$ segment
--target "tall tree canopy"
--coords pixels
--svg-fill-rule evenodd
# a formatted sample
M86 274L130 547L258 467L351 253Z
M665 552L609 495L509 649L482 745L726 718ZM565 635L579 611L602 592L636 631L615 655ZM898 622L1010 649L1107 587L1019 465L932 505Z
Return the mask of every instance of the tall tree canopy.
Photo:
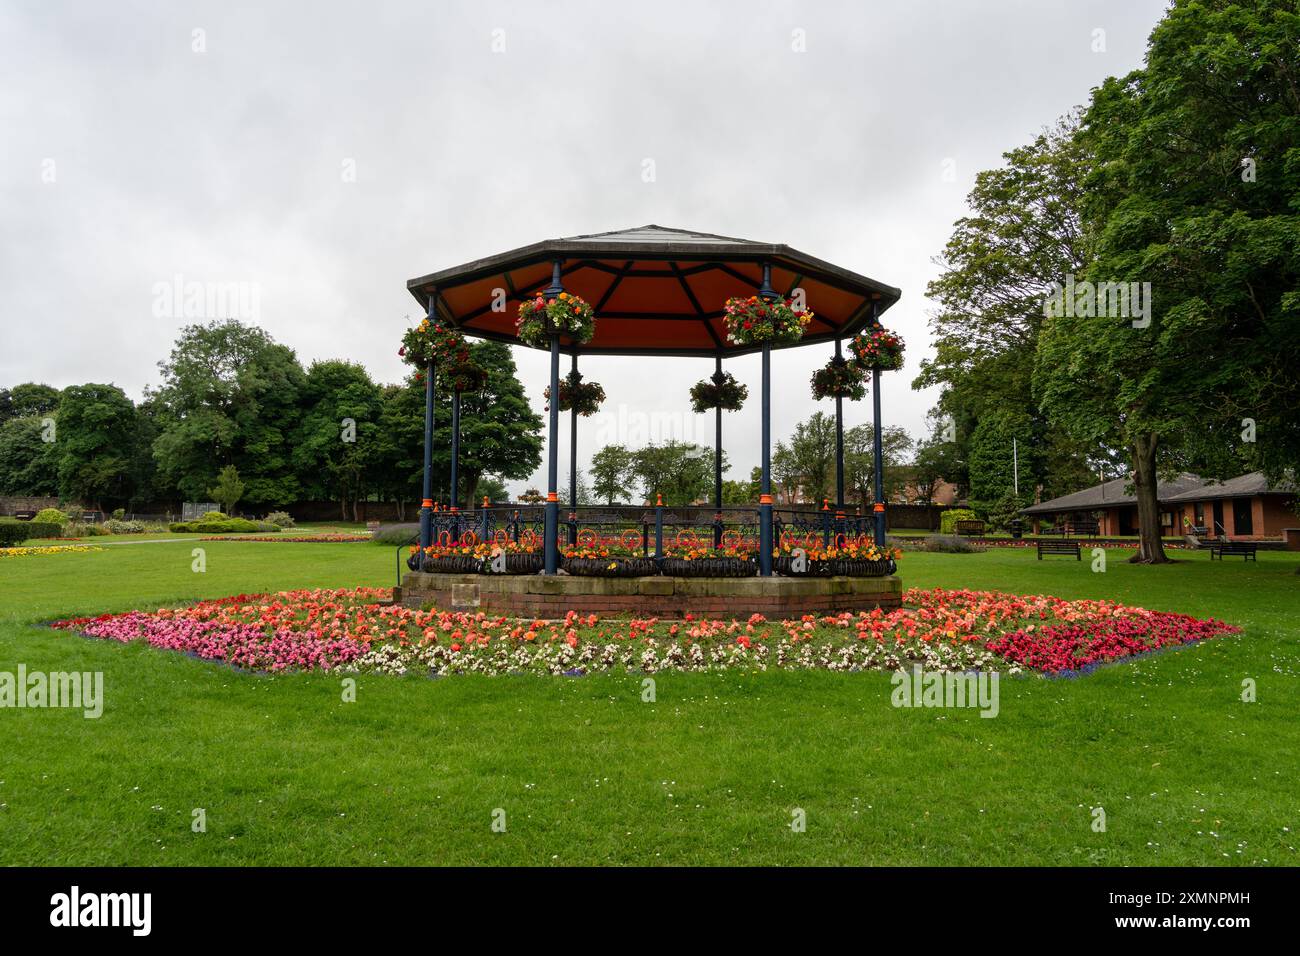
M1103 84L1094 94L1075 141L1090 154L1092 170L1081 206L1090 255L1084 274L1090 281L1150 283L1150 316L1078 315L1051 319L1041 335L1035 373L1045 409L1080 439L1089 442L1116 435L1132 450L1142 547L1137 561L1165 561L1160 543L1156 482L1161 465L1189 465L1210 474L1237 472L1250 461L1279 476L1300 462L1300 378L1286 366L1300 342L1300 14L1277 3L1177 0L1152 34L1144 69Z
M60 497L101 507L107 502L118 503L130 499L131 490L126 481L133 442L136 435L136 419L134 403L115 385L87 384L65 388L59 406L57 452Z

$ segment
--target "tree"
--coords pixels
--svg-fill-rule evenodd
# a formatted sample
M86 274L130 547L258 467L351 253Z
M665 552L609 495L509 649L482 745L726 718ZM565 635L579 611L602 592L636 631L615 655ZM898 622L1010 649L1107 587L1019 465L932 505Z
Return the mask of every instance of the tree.
M960 487L968 480L966 463L960 459L961 446L955 441L948 440L941 431L937 431L917 446L912 467L912 484L918 504L933 505L934 497L941 483L949 482Z
M245 498L258 507L280 506L299 499L302 490L291 458L292 440L300 420L301 396L305 375L292 350L275 343L262 329L231 320L184 327L168 360L160 364L164 383L151 397L158 403L159 434L153 446L161 478L191 500L199 500L215 480L218 469L225 464L235 464L246 483Z
M797 477L798 486L802 492L803 500L820 506L824 499L834 497L835 467L836 446L835 441L835 420L833 416L819 411L803 422L797 424L788 444L790 459L789 465Z
M112 384L87 384L65 388L59 405L57 423L57 456L60 495L65 499L78 501L103 510L104 501L115 503L127 501L132 490L127 485L129 454L135 434L135 406L122 390Z
M870 423L848 429L845 433L845 462L846 496L856 496L864 510L874 504L874 429ZM883 474L885 500L891 500L908 482L907 465L913 442L904 428L889 425L882 430Z
M225 465L219 472L215 486L209 489L207 493L215 501L222 505L225 514L232 514L235 506L244 494L245 486L236 467L232 465Z
M15 386L11 389L0 389L0 424L16 418L51 416L58 410L61 391L48 385L36 383L24 383Z
M1032 487L1032 475L1042 469L1035 466L1038 455L1032 436L1032 423L1029 416L1014 408L985 415L976 427L969 444L969 494L971 507L981 515L987 514L1008 492L1016 487L1017 455L1024 488Z
M1098 308L1082 296L1074 315L1054 318L1042 328L1035 372L1044 407L1083 441L1120 441L1131 449L1141 537L1137 562L1163 563L1156 484L1161 469L1191 464L1204 473L1223 475L1250 462L1279 477L1300 462L1300 377L1286 372L1278 357L1295 355L1300 345L1300 223L1294 200L1300 189L1300 17L1285 5L1177 0L1152 33L1144 67L1095 90L1075 142L1094 158L1082 209L1090 256L1085 278L1092 283L1134 283L1146 305L1135 318L1132 309Z
M623 445L612 444L602 448L592 458L591 473L593 481L593 494L608 505L612 505L617 501L626 501L632 494L632 485L636 477L633 473L633 454Z
M308 369L301 393L303 413L294 441L293 458L300 486L310 498L339 500L342 519L360 520L359 502L367 495L374 462L380 453L379 440L382 394L361 365L341 360L317 361Z
M477 484L485 473L509 480L521 480L530 476L542 461L542 420L529 403L509 346L504 343L485 341L470 345L470 359L487 370L487 381L483 391L462 393L459 474L461 486L457 500L461 508L477 500ZM435 402L434 475L440 498L450 500L451 395L438 393ZM421 393L419 423L422 430L423 416L423 397Z
M987 417L1014 414L1024 419L1017 427L1022 439L1032 436L1033 455L1021 464L1024 486L1042 485L1060 495L1073 490L1091 447L1081 445L1062 428L1053 425L1036 401L1033 389L1034 358L1044 318L1043 299L1070 275L1081 273L1088 262L1080 210L1089 152L1076 141L1078 113L1063 118L1028 145L1004 153L1005 165L979 173L967 201L972 213L958 221L938 263L944 272L927 286L927 295L940 304L930 323L935 339L935 358L924 360L913 387L941 386L943 390L934 418L935 429L957 446L949 462L957 466L978 459L971 445L981 428L1005 430L1004 425L984 422ZM956 471L943 477L961 486L968 484L965 474ZM989 497L996 500L1004 490L999 486Z
M54 439L57 435L57 422L52 429L41 417L28 415L9 419L0 424L0 494L24 496L56 496L58 492L58 447Z
M702 446L673 439L661 445L653 444L633 452L633 473L643 489L644 500L654 504L657 495L662 494L665 505L687 505L700 500L708 500L712 490L714 473L713 450ZM726 471L725 454L722 468Z
M509 503L510 495L506 484L499 477L492 475L485 475L479 479L477 493L481 500L484 496L490 503L497 504Z

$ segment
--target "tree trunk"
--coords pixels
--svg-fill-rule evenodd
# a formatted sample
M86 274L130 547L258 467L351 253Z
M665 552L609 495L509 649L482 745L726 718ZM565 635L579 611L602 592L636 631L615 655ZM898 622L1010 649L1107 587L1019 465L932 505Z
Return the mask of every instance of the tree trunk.
M1138 510L1139 540L1139 553L1130 560L1134 563L1154 564L1168 562L1161 538L1160 515L1157 492L1156 456L1159 438L1153 434L1138 436L1133 447L1134 481Z

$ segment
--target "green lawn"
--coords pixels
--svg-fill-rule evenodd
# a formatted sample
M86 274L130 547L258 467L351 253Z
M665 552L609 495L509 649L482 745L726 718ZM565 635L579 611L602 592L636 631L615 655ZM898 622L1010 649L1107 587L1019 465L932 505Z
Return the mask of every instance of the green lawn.
M1262 553L1258 564L1210 563L1205 555L1179 552L1174 566L1133 567L1112 549L1105 574L1093 574L1088 561L1035 560L1032 551L993 550L977 555L906 554L901 565L905 583L1107 598L1237 622L1245 633L1107 668L1079 680L1004 679L999 717L981 720L974 711L894 709L887 674L796 672L657 675L657 703L641 702L641 677L401 679L362 675L355 703L342 703L337 675L258 676L139 646L93 641L32 626L53 617L143 607L231 593L311 586L390 585L394 576L394 550L366 544L205 543L207 572L192 572L191 541L0 560L0 669L103 671L107 703L99 721L61 710L0 710L0 864L423 864L740 863L767 864L1299 864L1300 579L1294 554ZM1240 701L1242 679L1258 681L1258 703ZM1107 832L1092 832L1090 807L1106 809ZM207 833L191 832L193 809L206 811ZM795 807L806 811L806 833L789 828ZM506 811L506 833L491 830L496 808Z

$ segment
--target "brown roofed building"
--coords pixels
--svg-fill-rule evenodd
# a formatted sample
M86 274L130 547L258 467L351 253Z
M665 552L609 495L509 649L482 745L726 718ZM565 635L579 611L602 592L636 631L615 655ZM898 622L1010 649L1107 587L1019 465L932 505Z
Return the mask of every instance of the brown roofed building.
M1261 472L1255 472L1222 482L1208 481L1187 472L1170 481L1158 481L1157 498L1160 507L1162 534L1179 537L1194 528L1204 528L1206 534L1244 540L1281 539L1284 528L1300 524L1295 511L1297 486L1288 482L1270 485ZM1136 496L1131 492L1131 479L1121 478L1028 507L1022 512L1034 521L1036 531L1041 520L1050 518L1057 524L1078 524L1096 520L1099 536L1135 536L1138 532Z

